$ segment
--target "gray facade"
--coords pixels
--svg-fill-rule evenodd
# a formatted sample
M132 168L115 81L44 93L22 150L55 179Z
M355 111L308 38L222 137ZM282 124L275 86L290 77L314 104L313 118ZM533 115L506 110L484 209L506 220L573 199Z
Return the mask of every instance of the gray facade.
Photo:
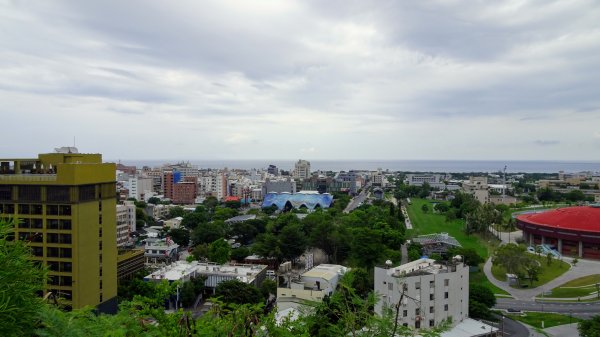
M404 292L404 297L400 305L398 323L414 328L429 328L438 325L444 321L450 319L452 328L468 317L469 267L461 262L448 265L437 264L433 259L420 259L395 268L375 268L374 290L381 297L375 307L375 312L381 315L385 307L395 308Z

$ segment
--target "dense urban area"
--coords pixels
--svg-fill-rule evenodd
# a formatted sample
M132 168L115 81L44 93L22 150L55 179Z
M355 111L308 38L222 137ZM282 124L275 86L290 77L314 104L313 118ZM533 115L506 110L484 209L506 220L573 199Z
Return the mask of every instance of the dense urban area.
M312 170L310 161L298 160L289 172L266 162L264 169L204 168L184 162L153 167L140 167L104 162L100 154L85 154L70 146L26 159L0 159L0 336L406 336L413 335L453 337L554 335L554 328L588 337L600 335L600 284L600 172L512 173L504 167L495 172L419 172L349 170L337 172Z

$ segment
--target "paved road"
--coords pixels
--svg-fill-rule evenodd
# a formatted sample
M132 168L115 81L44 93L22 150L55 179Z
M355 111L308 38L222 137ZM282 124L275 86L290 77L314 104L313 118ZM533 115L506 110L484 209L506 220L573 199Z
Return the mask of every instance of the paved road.
M599 313L600 313L600 302L592 302L558 303L526 301L520 300L502 298L498 298L495 308L498 309L513 309L525 311L546 312L553 312L565 314L571 314L575 317L588 318Z
M364 203L364 202L368 196L369 192L368 191L370 187L370 184L367 184L358 195L353 198L348 204L345 210L344 209L344 213L348 213L350 212Z

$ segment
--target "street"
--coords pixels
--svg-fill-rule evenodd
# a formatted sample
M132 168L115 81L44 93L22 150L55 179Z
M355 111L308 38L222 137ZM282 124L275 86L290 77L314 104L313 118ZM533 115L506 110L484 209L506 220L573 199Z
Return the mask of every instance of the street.
M566 303L548 302L539 302L519 300L512 299L498 298L495 309L514 309L524 311L551 312L559 313L568 315L571 314L575 317L584 318L588 318L597 314L600 313L600 302L579 302L575 303L571 302Z

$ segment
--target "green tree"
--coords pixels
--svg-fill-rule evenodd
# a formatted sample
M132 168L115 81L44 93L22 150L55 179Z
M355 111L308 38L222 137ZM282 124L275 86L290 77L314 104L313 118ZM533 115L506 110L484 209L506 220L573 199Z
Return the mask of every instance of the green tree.
M268 299L270 294L276 295L277 293L277 284L274 280L266 279L265 279L260 286L260 291L264 299L266 300Z
M213 262L220 264L223 264L229 261L231 253L231 248L228 242L223 239L218 239L208 245L208 259Z
M213 222L205 223L198 226L193 230L192 235L193 240L194 244L209 243L213 242L218 239L223 238L225 234L225 229L222 221L218 222L214 220Z
M541 268L539 264L534 260L530 260L532 261L525 266L525 271L528 277L530 284L530 286L533 286L533 282L538 281L539 274L541 273Z
M292 260L303 254L307 247L307 241L305 233L302 230L301 225L297 224L293 224L284 227L281 231L278 236L280 245L280 249L283 257L287 259Z
M530 265L532 258L528 255L524 246L521 246L511 243L504 245L500 246L496 251L493 258L493 263L498 264L505 268L508 273L512 273L514 274Z
M428 205L427 204L423 204L421 208L423 212L424 213L428 213L429 209Z
M449 257L459 255L463 257L465 263L470 266L477 266L485 261L473 248L455 247L457 248L452 248L448 250Z
M183 215L183 218L180 225L191 230L193 230L202 225L206 224L209 220L208 215L205 211L193 211L195 212L188 213Z
M181 228L173 228L171 229L170 229L168 233L167 233L173 241L177 244L181 246L186 246L189 244L190 238L190 234L189 230Z
M485 305L489 308L492 308L496 303L496 299L494 294L489 288L484 285L471 283L469 286L469 301L476 301Z
M43 288L46 271L30 259L30 249L24 241L13 241L13 224L0 219L0 335L4 336L21 335L31 335L37 323L42 305L42 300L35 294Z
M156 197L152 197L148 199L148 203L150 204L154 204L155 205L160 204L160 198Z
M178 217L183 217L187 214L186 213L183 207L179 206L174 206L169 209L168 215L168 219L170 219Z
M215 296L218 296L224 303L245 304L257 304L263 302L263 297L259 289L252 285L236 280L231 280L227 281L224 281L218 284L215 290Z
M597 316L594 316L590 319L579 322L578 327L579 334L583 337L600 337L600 315L595 315Z
M251 255L251 254L250 250L246 247L238 247L240 248L232 249L231 254L231 259L232 259L238 262L243 262L245 258Z
M434 210L439 213L443 213L447 212L450 208L447 204L443 203L438 203L434 206Z

